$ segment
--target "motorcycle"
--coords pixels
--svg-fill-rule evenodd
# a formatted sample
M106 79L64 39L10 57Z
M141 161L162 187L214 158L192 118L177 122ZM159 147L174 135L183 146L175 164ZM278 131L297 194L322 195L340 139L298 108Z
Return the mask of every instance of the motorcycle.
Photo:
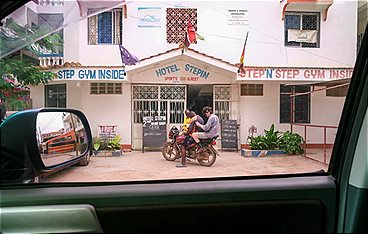
M165 159L169 161L174 161L177 159L181 159L181 149L182 144L185 147L186 157L187 160L197 160L200 165L209 167L215 163L216 159L219 155L217 150L212 146L216 144L216 140L218 136L212 138L206 139L200 139L201 142L205 149L200 153L196 153L196 144L194 140L191 136L179 135L180 132L175 126L170 129L168 136L170 141L165 143L162 148L162 154Z

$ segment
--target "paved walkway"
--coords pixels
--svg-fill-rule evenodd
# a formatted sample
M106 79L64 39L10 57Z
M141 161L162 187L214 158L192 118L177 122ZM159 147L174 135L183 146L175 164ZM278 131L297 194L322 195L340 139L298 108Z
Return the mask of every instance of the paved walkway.
M149 152L133 151L131 152L124 152L121 157L98 157L92 156L89 166L83 167L75 166L65 169L41 180L45 182L72 182L105 181L123 181L156 180L167 179L190 178L218 177L239 176L299 173L323 170L327 171L328 165L322 163L302 156L296 156L278 155L263 157L245 157L241 156L240 152L221 152L214 165L207 167L200 166L198 162L193 160L188 163L188 167L182 168L177 168L178 160L171 162L164 159L160 152ZM319 151L315 151L309 155L319 159L323 162L323 152Z

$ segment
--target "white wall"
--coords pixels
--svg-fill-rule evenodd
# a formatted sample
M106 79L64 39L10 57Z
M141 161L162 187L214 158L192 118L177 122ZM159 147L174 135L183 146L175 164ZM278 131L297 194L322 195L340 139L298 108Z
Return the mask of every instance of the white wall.
M131 86L127 83L123 83L123 95L90 95L90 82L82 82L81 89L83 90L81 98L83 108L80 108L86 115L90 125L93 136L97 136L98 132L98 125L117 125L118 134L122 137L121 144L131 144L131 99Z
M52 84L56 84L67 83L67 108L77 109L83 112L86 116L89 122L93 136L98 135L98 125L117 125L118 134L122 136L121 144L131 144L131 88L129 83L123 83L123 95L90 95L90 82L85 81L81 82L75 81L69 81L67 82L52 82ZM31 96L34 108L40 108L45 107L44 98L44 85L39 85L31 88Z
M246 140L248 136L248 130L251 125L257 126L257 132L253 135L260 135L264 133L264 129L270 129L271 124L275 124L275 128L281 131L288 130L289 124L283 125L279 125L279 83L273 82L264 83L263 96L241 96L240 107L240 113L241 118L240 127L240 143L243 144L247 143ZM260 82L255 84L261 84Z
M284 46L284 23L281 19L282 4L277 1L260 2L254 1L250 2L181 2L181 6L197 8L198 20L198 33L204 37L204 41L199 40L197 44L193 44L189 47L204 53L220 58L231 63L238 63L243 46L246 33L249 29L249 35L245 57L246 65L253 66L319 66L344 67L353 65L356 57L356 19L357 9L356 2L351 1L345 2L335 1L329 9L328 16L326 21L321 20L320 48L292 48ZM139 58L145 58L178 46L177 44L167 44L166 39L166 7L175 7L175 3L161 2L133 2L128 4L128 18L124 19L123 26L124 33L123 38L123 44L128 50ZM77 38L75 33L79 32L79 51L69 47L65 52L66 61L78 61L85 65L122 65L117 45L87 45L87 20L78 24L79 30L71 30L72 37ZM162 23L160 28L138 28L137 23L137 9L144 6L149 7L158 6L162 8ZM249 27L241 26L227 25L226 9L248 9Z
M274 123L276 130L282 131L282 132L290 130L290 124L280 124L279 120L280 112L280 98L279 89L280 83L276 82L266 82L264 85L263 96L241 96L240 109L241 120L240 125L240 140L241 144L247 144L246 139L248 136L248 130L251 125L256 126L258 131L255 135L259 135L264 134L264 129L269 129L272 123ZM340 119L345 97L326 97L326 91L319 91L311 94L311 119L310 124L315 125L321 125L338 126ZM307 127L307 144L323 144L323 128L313 128ZM326 139L328 144L332 144L334 141L337 129L328 128L326 132ZM294 126L293 131L304 137L304 127L298 126Z
M41 108L45 106L44 99L45 99L44 92L44 85L39 85L37 86L32 86L30 89L30 97L32 100L32 107L35 108Z

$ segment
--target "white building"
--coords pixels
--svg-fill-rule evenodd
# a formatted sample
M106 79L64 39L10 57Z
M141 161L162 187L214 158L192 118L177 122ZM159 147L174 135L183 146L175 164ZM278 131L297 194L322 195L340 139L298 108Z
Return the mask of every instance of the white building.
M49 106L76 108L86 113L94 135L98 134L99 126L115 126L122 137L123 148L142 149L142 117L149 115L167 116L167 130L172 126L179 126L183 121L183 109L192 107L198 114L203 106L210 105L221 119L236 119L239 127L239 147L247 144L248 131L252 126L258 129L256 134L260 134L273 123L279 131L290 130L290 121L306 124L337 126L345 99L346 81L351 76L356 57L357 26L357 3L352 1L317 0L313 1L282 1L209 2L128 2L126 7L115 9L82 21L64 29L64 66L55 66L49 69L57 74L57 78L47 85L41 85L30 88L34 108ZM178 47L184 37L188 19L204 39L186 48ZM324 145L323 128L308 128L307 142L311 147ZM120 43L141 61L135 65L123 66L118 45ZM247 32L249 32L245 50L245 74L238 75L239 58L242 52ZM302 93L336 84L340 87L294 97L290 104L290 92ZM326 131L326 144L333 144L336 129L332 128ZM293 130L304 136L304 127L293 126ZM307 85L325 81L319 87ZM306 37L299 37L302 32Z

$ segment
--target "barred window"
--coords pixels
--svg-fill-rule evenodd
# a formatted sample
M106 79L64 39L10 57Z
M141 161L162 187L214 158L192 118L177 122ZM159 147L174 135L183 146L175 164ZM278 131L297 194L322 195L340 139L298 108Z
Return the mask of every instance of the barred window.
M106 12L101 13L97 15L93 16L88 19L88 45L107 44L121 44L122 40L122 13L121 9L114 9L114 10ZM90 12L97 11L94 9L89 9Z
M228 85L215 85L214 88L214 105L215 103L214 113L219 117L220 121L224 120L228 120L230 116L230 109L231 91L231 87Z
M169 124L179 124L183 122L184 118L183 112L185 108L185 86L163 85L160 86L156 85L148 85L144 86L136 85L132 86L133 104L133 119L134 123L142 123L143 117L150 116L165 116Z
M95 83L91 83L90 90L90 94L100 95L101 94L122 94L122 83L103 83L97 82Z
M66 84L55 84L51 85L45 85L45 107L49 107L66 108L66 103L67 91Z
M174 43L178 44L179 43L184 42L185 37L187 28L189 22L192 24L196 31L197 31L197 9L185 8L167 8L166 13L166 30L167 36L166 38L168 43Z
M347 94L347 90L348 92L349 85L347 85L343 86L329 89L326 90L326 96L335 97L345 97ZM327 86L327 88L328 88L333 86Z
M315 47L319 48L320 22L320 13L318 12L309 13L303 12L286 12L285 17L284 23L285 27L285 46L292 47Z
M241 84L241 96L263 96L263 84Z
M290 86L280 85L280 123L295 123L310 123L310 94L307 94L290 97L290 96L295 94L309 92L310 90L309 86Z

